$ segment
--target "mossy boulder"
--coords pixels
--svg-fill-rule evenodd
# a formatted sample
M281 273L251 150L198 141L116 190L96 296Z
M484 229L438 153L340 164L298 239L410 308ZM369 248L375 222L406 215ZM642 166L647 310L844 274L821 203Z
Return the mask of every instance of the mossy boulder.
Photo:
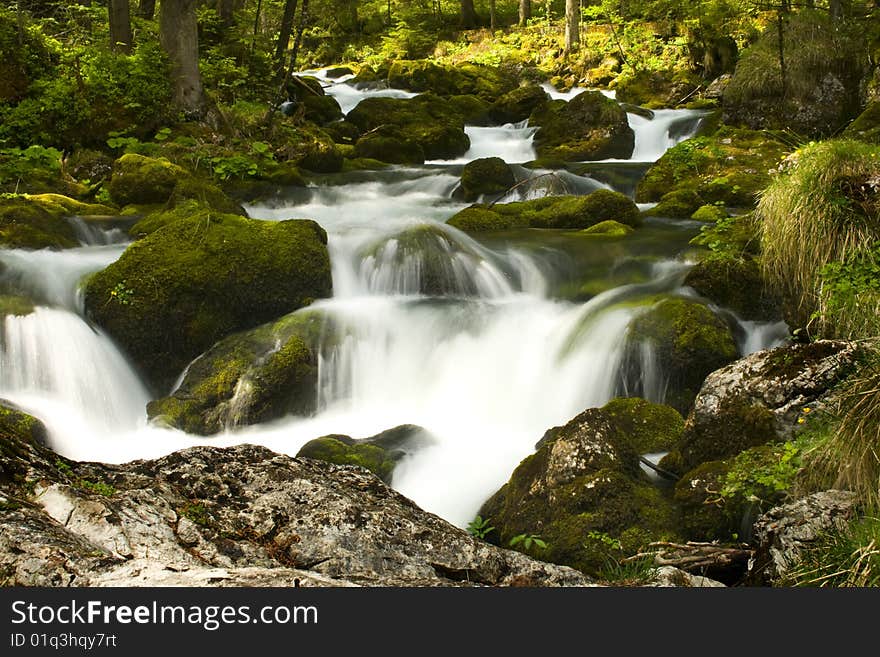
M361 130L354 124L346 120L337 121L328 125L323 128L325 133L329 135L337 144L354 144L361 135Z
M699 294L720 306L733 311L743 320L768 321L781 319L781 300L769 290L764 280L758 263L751 256L745 255L741 257L709 257L696 264L688 273L683 284L691 287Z
M285 124L277 130L276 141L272 142L277 145L274 152L275 159L281 162L288 162L298 167L317 173L335 173L341 171L344 159L331 136L314 124L308 122L295 125Z
M860 140L869 143L880 144L880 100L873 100L865 109L846 129L843 133L843 137Z
M685 432L680 445L681 462L679 467L687 470L708 461L728 459L749 448L791 439L804 415L804 407L815 411L828 404L834 388L841 380L857 371L862 352L856 343L837 341L818 341L806 344L795 344L752 354L712 373L706 378L686 423Z
M591 546L590 536L603 535L621 542L624 552L631 554L652 540L672 539L676 536L676 513L671 503L660 490L649 484L639 468L637 452L613 416L604 409L588 409L563 426L550 429L537 446L537 452L521 462L507 483L484 504L479 513L497 529L487 538L505 547L515 535L535 534L548 544L546 549L536 549L532 552L544 560L572 566L590 574L596 574L607 565L608 554L599 546Z
M639 454L669 451L678 446L684 431L685 422L680 413L670 406L650 402L640 398L616 398L607 403L602 409L611 419L618 429L626 436L628 441Z
M534 142L539 158L560 160L566 162L614 158L625 159L631 157L634 147L634 132L628 123L626 112L615 102L597 91L588 91L580 94L568 102L556 100L545 103L536 109L529 118L530 125L539 127Z
M689 410L703 382L708 374L736 359L738 352L736 343L728 325L703 304L689 299L671 297L662 300L630 322L628 334L629 343L638 351L643 345L652 349L659 369L667 380L667 403L684 414Z
M698 89L704 82L700 77L694 74L682 71L651 71L646 70L637 72L632 75L618 77L615 81L614 85L616 100L625 103L629 103L651 109L659 109L677 106L682 100L692 96L694 91Z
M6 450L15 449L15 443L23 443L33 445L46 445L48 433L45 426L41 421L18 408L14 403L4 399L0 399L0 453L3 457L0 462L6 461L11 455ZM5 473L0 469L0 477Z
M312 300L330 295L331 283L325 232L311 220L296 220L276 222L252 220L233 215L209 213L172 222L131 245L116 262L89 278L85 288L85 307L90 317L119 343L157 389L165 389L189 362L226 335L253 327L309 304Z
M415 425L402 425L371 437L359 440L343 435L329 435L309 441L297 452L297 457L311 458L341 465L356 465L367 469L387 483L391 482L394 469L403 457L431 443L432 440L425 430Z
M491 207L476 205L457 213L446 223L467 232L481 232L528 227L535 228L584 229L608 220L612 220L634 227L641 225L641 215L632 200L622 194L608 190L598 190L586 196L552 196L526 201L492 205Z
M489 114L493 121L500 124L517 123L529 118L537 109L550 100L550 96L539 85L529 84L520 87L503 95L494 102L489 110Z
M168 396L149 403L147 409L149 418L157 423L201 435L211 435L233 427L269 421L289 414L309 415L315 411L317 391L317 350L324 319L319 314L305 309L248 331L237 333L224 338L190 364L180 385Z
M106 180L111 176L112 172L114 159L110 156L103 152L95 150L81 148L76 150L67 158L65 170L75 179L81 181L88 181L93 184Z
M750 208L757 203L757 194L769 184L772 172L776 170L782 158L791 149L767 133L724 126L712 135L695 137L684 141L669 149L649 170L637 187L636 198L637 202L659 202L658 206L648 211L650 215L687 218L704 205L719 204L731 207Z
M517 86L517 81L509 74L496 67L467 63L447 65L425 60L399 60L393 62L388 70L387 79L389 86L417 92L430 92L439 96L475 95L487 100L493 101Z
M445 99L446 104L458 114L467 125L484 126L493 124L493 120L490 115L490 111L492 106L489 102L478 96L471 94L451 96Z
M35 306L32 300L24 297L13 295L0 295L0 320L4 319L9 316L15 316L19 317L28 315L33 313Z
M165 159L152 158L137 154L130 153L124 155L114 162L112 175L108 189L112 200L119 205L165 203L171 195L180 179L190 176L186 170Z
M602 238L619 238L628 236L634 232L634 228L614 220L606 220L581 231L580 235Z
M74 228L64 217L72 214L61 205L52 201L40 200L23 196L0 199L0 246L7 248L38 249L48 248L61 249L78 246Z
M684 474L675 486L674 500L681 512L681 531L688 540L703 541L730 541L739 530L741 510L736 508L720 495L731 467L726 461L711 461L702 464Z
M464 130L464 117L455 109L433 94L425 94L411 99L376 97L367 98L348 114L347 120L355 125L365 134L383 126L393 127L397 132L397 139L421 147L426 159L451 159L463 155L470 146L470 141ZM377 159L384 159L373 155Z
M710 223L714 223L727 218L727 213L725 209L717 205L708 205L708 204L699 207L696 211L694 211L690 218L696 221L700 221Z
M422 164L425 160L425 153L422 147L417 143L410 141L396 128L383 126L358 139L354 147L353 155L358 158L365 158L391 164Z
M473 201L483 195L500 194L515 186L516 178L511 168L503 159L495 157L477 159L465 165L461 177L461 193L466 201Z

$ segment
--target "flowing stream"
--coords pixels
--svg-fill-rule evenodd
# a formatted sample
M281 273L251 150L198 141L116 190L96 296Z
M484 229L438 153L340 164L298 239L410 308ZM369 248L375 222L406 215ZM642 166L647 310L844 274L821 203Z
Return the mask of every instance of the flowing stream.
M264 219L313 218L328 231L334 295L308 308L324 314L335 335L319 352L319 411L311 418L291 417L206 438L149 425L145 419L146 389L111 340L84 320L78 294L80 279L117 259L125 247L120 233L79 226L82 247L65 251L0 251L0 288L32 298L40 305L31 316L6 316L0 339L0 395L31 411L47 424L55 450L74 459L113 462L155 457L194 444L229 445L251 441L294 455L307 440L331 433L365 437L404 423L423 425L434 443L406 457L395 472L392 486L427 509L463 527L548 429L623 392L620 367L627 348L627 326L656 293L688 293L680 287L689 264L678 257L698 230L696 222L653 220L625 240L594 240L570 231L521 230L474 239L444 223L467 204L454 200L462 163L494 154L515 163L534 159L533 130L524 124L469 129L472 149L458 161L318 177L309 188L291 189L281 202L246 208L251 216ZM651 120L629 114L637 138L633 161L653 162L671 145L693 134L701 116L697 112L663 110ZM505 201L556 193L586 194L609 185L563 171L552 176L562 189L547 183L547 173L514 167L520 179L533 179ZM743 353L778 342L779 326L738 322ZM355 89L343 79L325 82L346 112L369 95L408 95L398 90ZM662 375L647 352L643 358L643 395L662 401Z

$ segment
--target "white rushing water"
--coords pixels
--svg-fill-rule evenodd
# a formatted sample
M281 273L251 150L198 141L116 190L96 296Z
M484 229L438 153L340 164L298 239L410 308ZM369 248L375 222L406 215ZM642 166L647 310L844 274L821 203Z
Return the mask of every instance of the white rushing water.
M348 83L356 76L349 74L336 78L328 78L325 70L307 70L295 74L301 76L311 76L320 80L326 94L333 97L338 103L343 114L347 114L363 100L369 97L409 98L416 97L418 93L386 87L380 84L357 86Z
M328 232L335 295L308 308L325 316L333 331L319 353L319 411L311 418L287 418L205 439L145 424L147 391L114 343L82 319L76 292L82 277L107 265L122 252L119 233L80 232L86 246L66 251L0 251L0 286L45 303L29 316L6 317L0 342L0 395L39 415L50 429L53 447L70 458L111 462L154 457L194 444L229 445L251 441L291 455L312 438L336 432L362 438L405 423L422 425L436 442L406 457L394 473L393 486L426 509L464 526L549 428L564 423L587 407L601 405L618 392L630 320L645 308L632 300L677 290L686 265L673 259L678 247L651 246L648 282L615 288L580 304L551 296L560 258L553 247L531 248L527 238L506 242L477 241L444 223L467 204L453 200L461 163L477 157L500 156L513 163L533 159L532 129L520 124L468 130L472 148L459 163L322 177L309 188L292 190L284 202L246 208L251 216L272 220L307 217L318 221ZM694 113L658 112L653 120L636 121L636 158L653 159L695 125ZM532 172L515 166L519 179L535 178L507 201L550 193L588 193L605 185L565 172ZM408 92L357 89L317 73L346 112L364 97ZM649 394L663 397L662 376L648 351L641 354ZM744 327L743 349L753 349L778 336L770 326ZM651 227L657 235L693 230L689 225L670 222ZM617 243L606 250L627 258L626 247Z

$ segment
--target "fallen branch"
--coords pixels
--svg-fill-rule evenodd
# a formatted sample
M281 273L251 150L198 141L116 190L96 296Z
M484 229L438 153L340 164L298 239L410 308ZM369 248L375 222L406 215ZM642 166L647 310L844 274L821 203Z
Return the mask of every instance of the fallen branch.
M630 562L652 557L656 566L672 566L688 572L699 572L708 568L721 569L741 567L747 564L753 553L751 549L743 547L723 547L716 543L698 542L690 542L683 544L668 542L653 542L648 547L657 549L642 552L623 560L624 563Z

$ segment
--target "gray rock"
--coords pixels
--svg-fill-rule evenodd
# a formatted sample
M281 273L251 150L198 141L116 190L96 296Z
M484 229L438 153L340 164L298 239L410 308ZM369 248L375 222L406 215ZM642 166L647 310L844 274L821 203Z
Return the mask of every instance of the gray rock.
M853 514L856 503L856 495L850 491L830 490L813 494L789 504L775 507L766 513L755 523L754 532L757 549L749 564L749 579L757 583L769 583L784 576L792 565L798 561L801 551L808 547L826 532L844 527Z
M188 449L153 461L139 461L119 466L69 462L32 440L18 438L2 428L3 461L0 465L0 586L112 586L116 585L235 586L457 586L464 585L585 586L589 579L575 570L534 560L522 554L494 547L426 512L361 468L286 457L257 446Z
M708 587L725 587L725 584L709 578L692 574L678 568L671 566L664 566L657 569L648 586L659 587L685 587L689 588Z

